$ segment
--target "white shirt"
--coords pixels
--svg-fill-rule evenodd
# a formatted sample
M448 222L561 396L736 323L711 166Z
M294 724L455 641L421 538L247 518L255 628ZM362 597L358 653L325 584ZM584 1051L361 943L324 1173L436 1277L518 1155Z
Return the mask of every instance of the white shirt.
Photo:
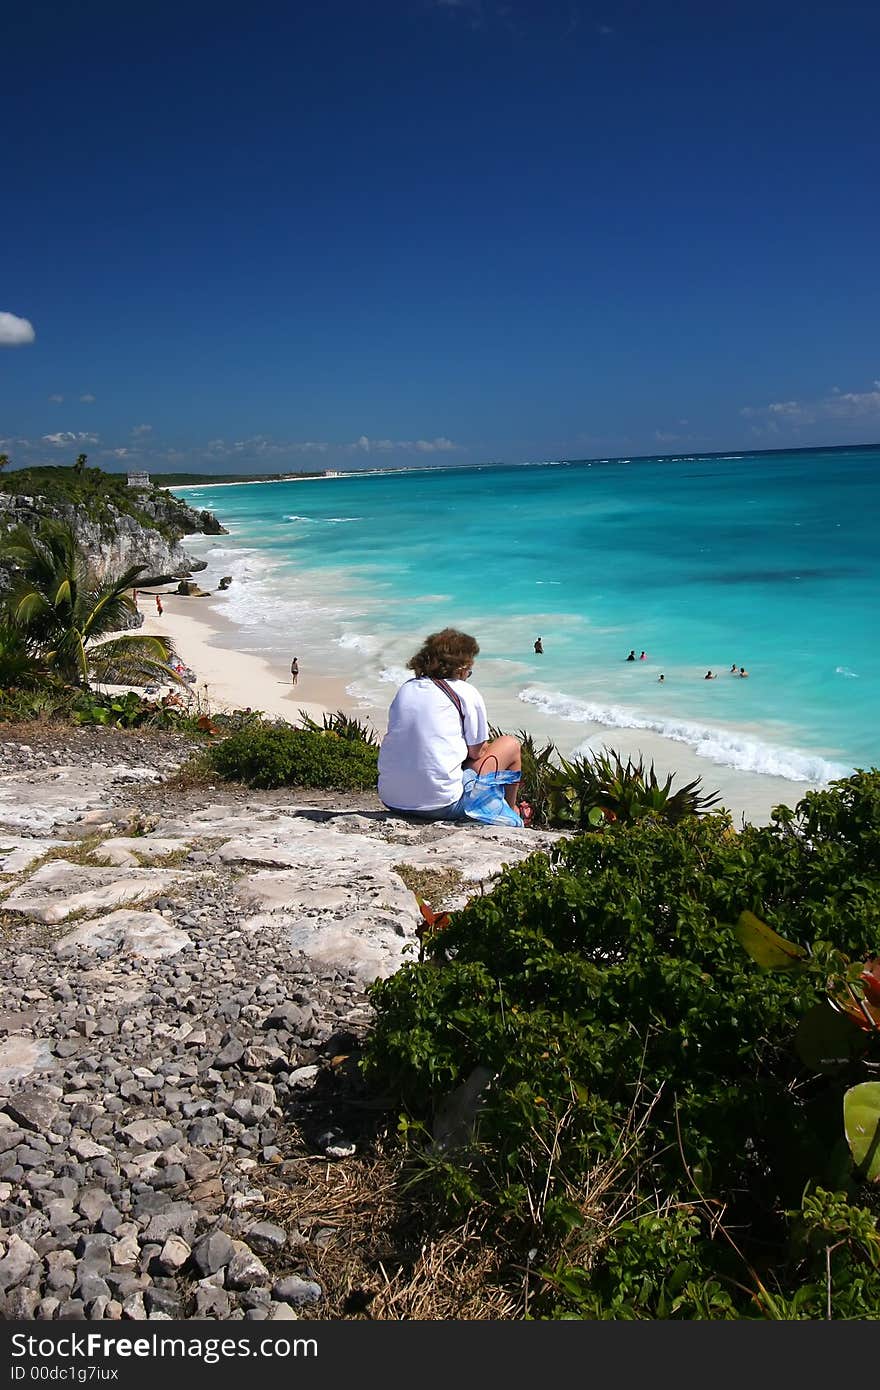
M407 681L399 690L390 707L387 732L380 748L378 764L378 795L388 808L413 811L431 811L456 803L463 793L462 762L467 758L467 749L488 740L488 719L485 705L480 693L463 680L451 680L447 682L460 698L464 711L464 729L457 709L449 697L428 678Z

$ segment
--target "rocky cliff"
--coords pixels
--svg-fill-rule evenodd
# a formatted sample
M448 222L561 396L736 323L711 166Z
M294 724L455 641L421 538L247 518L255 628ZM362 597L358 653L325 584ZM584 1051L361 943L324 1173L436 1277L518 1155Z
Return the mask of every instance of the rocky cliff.
M188 554L180 540L188 534L227 534L212 513L195 510L160 488L128 489L125 478L91 469L77 476L72 469L26 469L3 478L0 493L0 534L21 525L35 530L45 518L58 519L70 523L92 562L99 579L138 564L147 567L141 583L162 582L185 577L205 568L205 563Z

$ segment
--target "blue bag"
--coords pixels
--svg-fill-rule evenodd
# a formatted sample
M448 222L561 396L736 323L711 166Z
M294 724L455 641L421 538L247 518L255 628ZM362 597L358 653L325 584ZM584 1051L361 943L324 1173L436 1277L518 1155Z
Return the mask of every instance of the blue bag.
M521 774L514 771L499 771L480 774L465 789L464 813L468 818L484 823L523 827L524 823L521 816L508 802L504 793L505 786L519 781Z

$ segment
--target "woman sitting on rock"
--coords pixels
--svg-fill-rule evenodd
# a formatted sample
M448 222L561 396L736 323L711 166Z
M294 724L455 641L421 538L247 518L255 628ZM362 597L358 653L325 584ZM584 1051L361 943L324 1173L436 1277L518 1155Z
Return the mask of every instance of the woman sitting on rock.
M415 675L398 690L389 710L388 729L380 749L378 795L387 808L432 821L488 818L474 815L477 779L497 774L509 810L496 818L503 823L521 823L515 811L521 766L521 744L508 734L489 741L487 711L481 694L467 683L480 647L474 638L451 627L429 636L407 665Z

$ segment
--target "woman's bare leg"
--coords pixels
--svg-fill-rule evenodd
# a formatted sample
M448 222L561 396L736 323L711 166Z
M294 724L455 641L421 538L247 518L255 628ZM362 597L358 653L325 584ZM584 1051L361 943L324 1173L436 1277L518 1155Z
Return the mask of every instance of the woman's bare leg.
M469 758L465 765L477 771L478 775L484 771L512 771L521 772L521 745L518 739L509 735L503 735L486 744L478 759ZM509 783L504 789L506 799L512 807L516 807L520 783Z

